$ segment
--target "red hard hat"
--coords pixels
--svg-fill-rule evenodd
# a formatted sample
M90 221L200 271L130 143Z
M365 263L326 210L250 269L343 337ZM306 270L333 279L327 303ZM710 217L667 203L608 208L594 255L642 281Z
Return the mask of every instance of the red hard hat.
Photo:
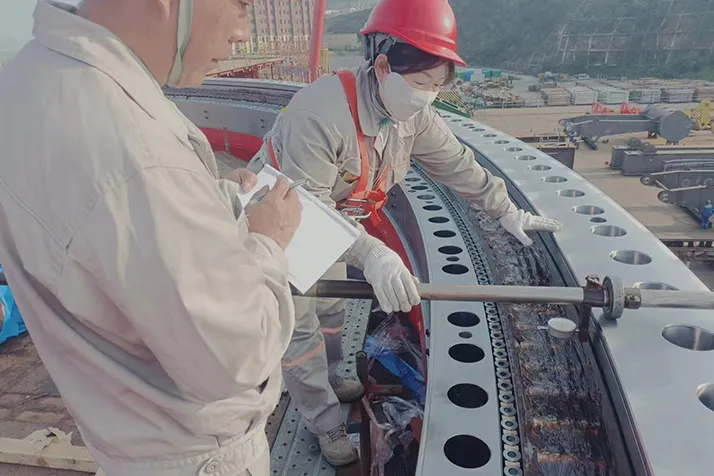
M467 65L457 53L457 27L454 13L447 0L380 0L371 13L369 18L360 33L366 35L379 32L393 35L417 48L433 55L453 61L462 66Z

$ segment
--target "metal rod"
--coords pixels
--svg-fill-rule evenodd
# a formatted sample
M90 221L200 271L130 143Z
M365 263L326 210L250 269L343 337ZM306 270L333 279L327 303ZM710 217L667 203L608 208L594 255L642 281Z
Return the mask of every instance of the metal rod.
M582 287L549 287L497 285L455 285L419 284L417 287L422 300L493 302L523 304L542 304L587 305L596 308L603 308L611 304L612 297L605 289L595 290ZM650 290L635 288L623 288L624 296L623 309L636 309L641 307L656 308L701 309L714 310L714 292L693 292L666 290ZM310 297L356 299L374 299L374 293L370 284L364 281L338 281L322 280L304 294ZM293 294L302 295L295 290Z
M710 292L675 291L669 290L656 290L636 289L640 292L641 300L640 307L657 308L697 309L714 309L714 293ZM630 289L625 289L627 295Z
M518 303L571 304L575 305L582 304L584 300L584 292L582 288L573 287L569 288L517 286L481 285L456 285L418 284L418 290L422 300L461 301L498 302ZM319 282L303 295L311 297L336 298L371 299L375 296L370 284L364 281L336 281L324 280Z

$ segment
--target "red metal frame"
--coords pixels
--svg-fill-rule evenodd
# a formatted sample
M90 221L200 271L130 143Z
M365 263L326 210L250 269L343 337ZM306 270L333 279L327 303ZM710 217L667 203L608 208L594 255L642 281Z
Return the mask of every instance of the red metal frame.
M233 132L226 130L207 128L200 128L207 138L211 146L214 151L224 151L237 158L247 162L251 160L261 147L263 143L263 139L250 135Z
M311 36L311 47L308 65L310 73L310 83L316 80L319 74L321 49L324 30L324 22L326 10L326 0L315 0L313 20L313 26Z

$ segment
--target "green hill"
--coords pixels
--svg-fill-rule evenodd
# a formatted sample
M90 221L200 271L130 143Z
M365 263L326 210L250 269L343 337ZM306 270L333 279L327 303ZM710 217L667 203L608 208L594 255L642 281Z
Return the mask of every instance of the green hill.
M450 0L458 21L460 53L471 64L487 65L534 72L546 70L609 75L656 75L666 77L705 76L714 75L714 4L708 0L540 0L536 2L529 0ZM328 19L326 27L328 33L356 33L365 22L369 12L358 12Z

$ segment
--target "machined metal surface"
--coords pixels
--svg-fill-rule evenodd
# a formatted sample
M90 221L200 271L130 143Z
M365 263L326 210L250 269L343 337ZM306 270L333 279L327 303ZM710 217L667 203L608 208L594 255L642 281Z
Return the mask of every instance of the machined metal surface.
M707 449L714 434L714 413L698 399L698 389L714 380L709 353L683 349L662 338L663 328L676 322L712 330L711 311L649 309L635 311L625 310L623 318L615 322L600 320L601 336L595 341L595 350L606 373L605 377L618 406L617 413L623 428L636 473L640 475L706 474L714 463L714 455ZM523 194L538 213L562 221L565 227L553 237L574 276L583 277L587 274L620 275L627 287L638 283L657 282L690 291L707 291L706 286L654 236L614 201L585 179L543 153L486 125L447 114L443 114L456 136L476 150L507 177ZM595 216L609 226L625 231L617 234L598 234L594 232L596 224L591 221ZM560 177L565 180L553 181L547 177ZM662 431L662 423L667 421L667 431Z
M427 397L417 472L418 476L439 474L500 475L508 466L515 472L521 471L517 415L509 360L497 306L491 302L432 301L424 304L430 316L428 347L429 351ZM407 201L420 225L419 233L425 250L426 266L429 271L429 283L443 285L492 284L488 264L480 259L483 250L463 230L462 218L453 212L452 207L435 184L416 168L412 168L396 193ZM481 399L469 400L468 394L484 395Z

